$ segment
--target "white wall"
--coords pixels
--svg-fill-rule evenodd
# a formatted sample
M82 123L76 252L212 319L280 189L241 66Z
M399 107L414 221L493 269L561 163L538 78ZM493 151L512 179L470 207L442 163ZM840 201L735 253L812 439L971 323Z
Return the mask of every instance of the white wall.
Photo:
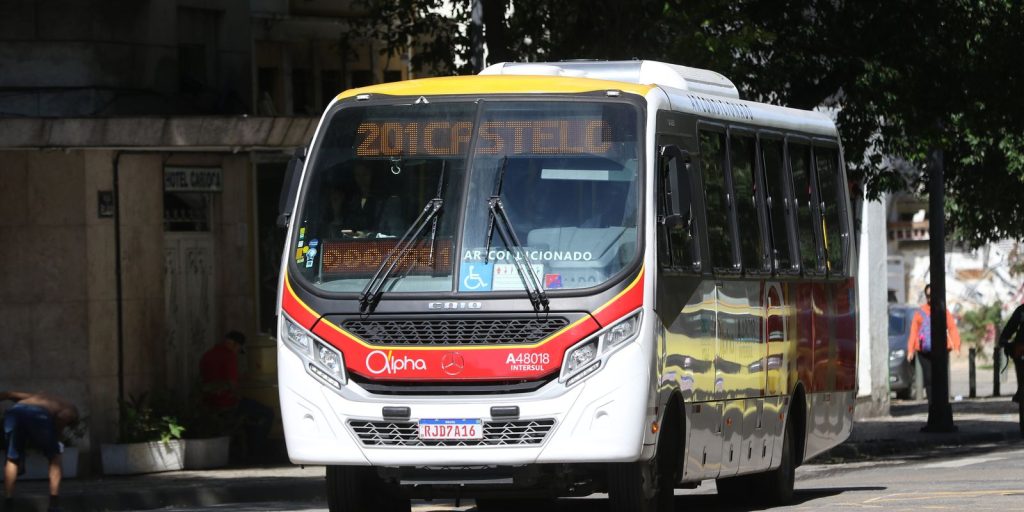
M889 412L889 396L887 286L886 278L887 273L886 211L884 197L881 201L865 202L863 208L859 249L858 283L859 335L858 360L858 402L856 415L859 417L885 415Z

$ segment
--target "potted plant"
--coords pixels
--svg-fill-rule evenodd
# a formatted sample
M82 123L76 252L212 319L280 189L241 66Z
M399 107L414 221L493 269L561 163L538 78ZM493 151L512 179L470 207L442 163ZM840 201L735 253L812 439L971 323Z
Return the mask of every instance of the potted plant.
M62 471L62 478L76 478L80 451L78 445L87 433L87 417L80 419L77 425L65 427L61 435L62 453L61 463ZM24 456L25 473L18 478L27 480L43 480L48 479L49 462L44 455L33 449ZM0 449L0 460L6 460L6 454ZM2 416L0 416L0 424L2 424Z
M200 399L199 406L193 408L191 414L186 415L184 420L185 428L185 452L184 469L209 469L227 466L229 461L231 434L236 426L233 417L223 411L217 410L205 404Z
M166 406L166 402L153 404L145 393L138 396L132 396L120 405L119 440L114 444L104 443L101 447L103 474L112 475L136 474L178 470L183 469L185 446L180 437L185 429L179 422L176 415Z

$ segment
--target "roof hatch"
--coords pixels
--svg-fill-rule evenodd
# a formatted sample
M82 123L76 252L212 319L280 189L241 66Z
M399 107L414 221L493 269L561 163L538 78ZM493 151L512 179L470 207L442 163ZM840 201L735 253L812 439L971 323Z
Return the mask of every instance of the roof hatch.
M529 75L589 78L668 87L685 90L697 93L739 99L738 91L734 84L725 76L713 71L648 60L634 60L630 61L577 61L522 63L500 63L492 65L481 71L480 75Z

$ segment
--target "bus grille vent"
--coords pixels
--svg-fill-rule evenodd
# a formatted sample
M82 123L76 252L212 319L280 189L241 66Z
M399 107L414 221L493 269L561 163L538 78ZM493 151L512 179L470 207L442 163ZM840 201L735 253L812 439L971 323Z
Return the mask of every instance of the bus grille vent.
M554 419L539 419L535 420L503 421L485 422L483 426L483 440L462 440L454 441L422 440L418 438L418 426L416 422L397 422L350 420L349 425L364 446L383 447L460 447L483 446L519 446L540 445L552 429L555 423Z
M527 318L457 319L411 320L349 320L342 323L343 328L371 345L401 346L434 345L509 345L532 344L540 341L560 330L570 323L566 318L556 317L539 319L533 317Z

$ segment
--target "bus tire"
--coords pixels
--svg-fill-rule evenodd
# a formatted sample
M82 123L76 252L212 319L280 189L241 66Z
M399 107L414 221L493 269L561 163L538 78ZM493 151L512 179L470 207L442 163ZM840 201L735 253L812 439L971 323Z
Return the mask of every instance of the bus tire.
M403 497L397 485L390 485L381 480L373 468L349 466L327 466L326 477L328 508L330 512L363 512L371 510L377 512L410 512L411 506L409 499Z
M754 488L758 490L758 500L770 506L776 506L788 504L792 501L794 493L795 471L797 464L795 446L795 434L793 430L794 422L787 418L783 439L783 445L780 464L776 469L763 473L749 475L756 480Z
M611 464L608 471L608 492L611 512L668 512L674 510L674 493L676 470L678 459L677 449L681 432L678 421L668 421L664 425L654 459L650 461Z

